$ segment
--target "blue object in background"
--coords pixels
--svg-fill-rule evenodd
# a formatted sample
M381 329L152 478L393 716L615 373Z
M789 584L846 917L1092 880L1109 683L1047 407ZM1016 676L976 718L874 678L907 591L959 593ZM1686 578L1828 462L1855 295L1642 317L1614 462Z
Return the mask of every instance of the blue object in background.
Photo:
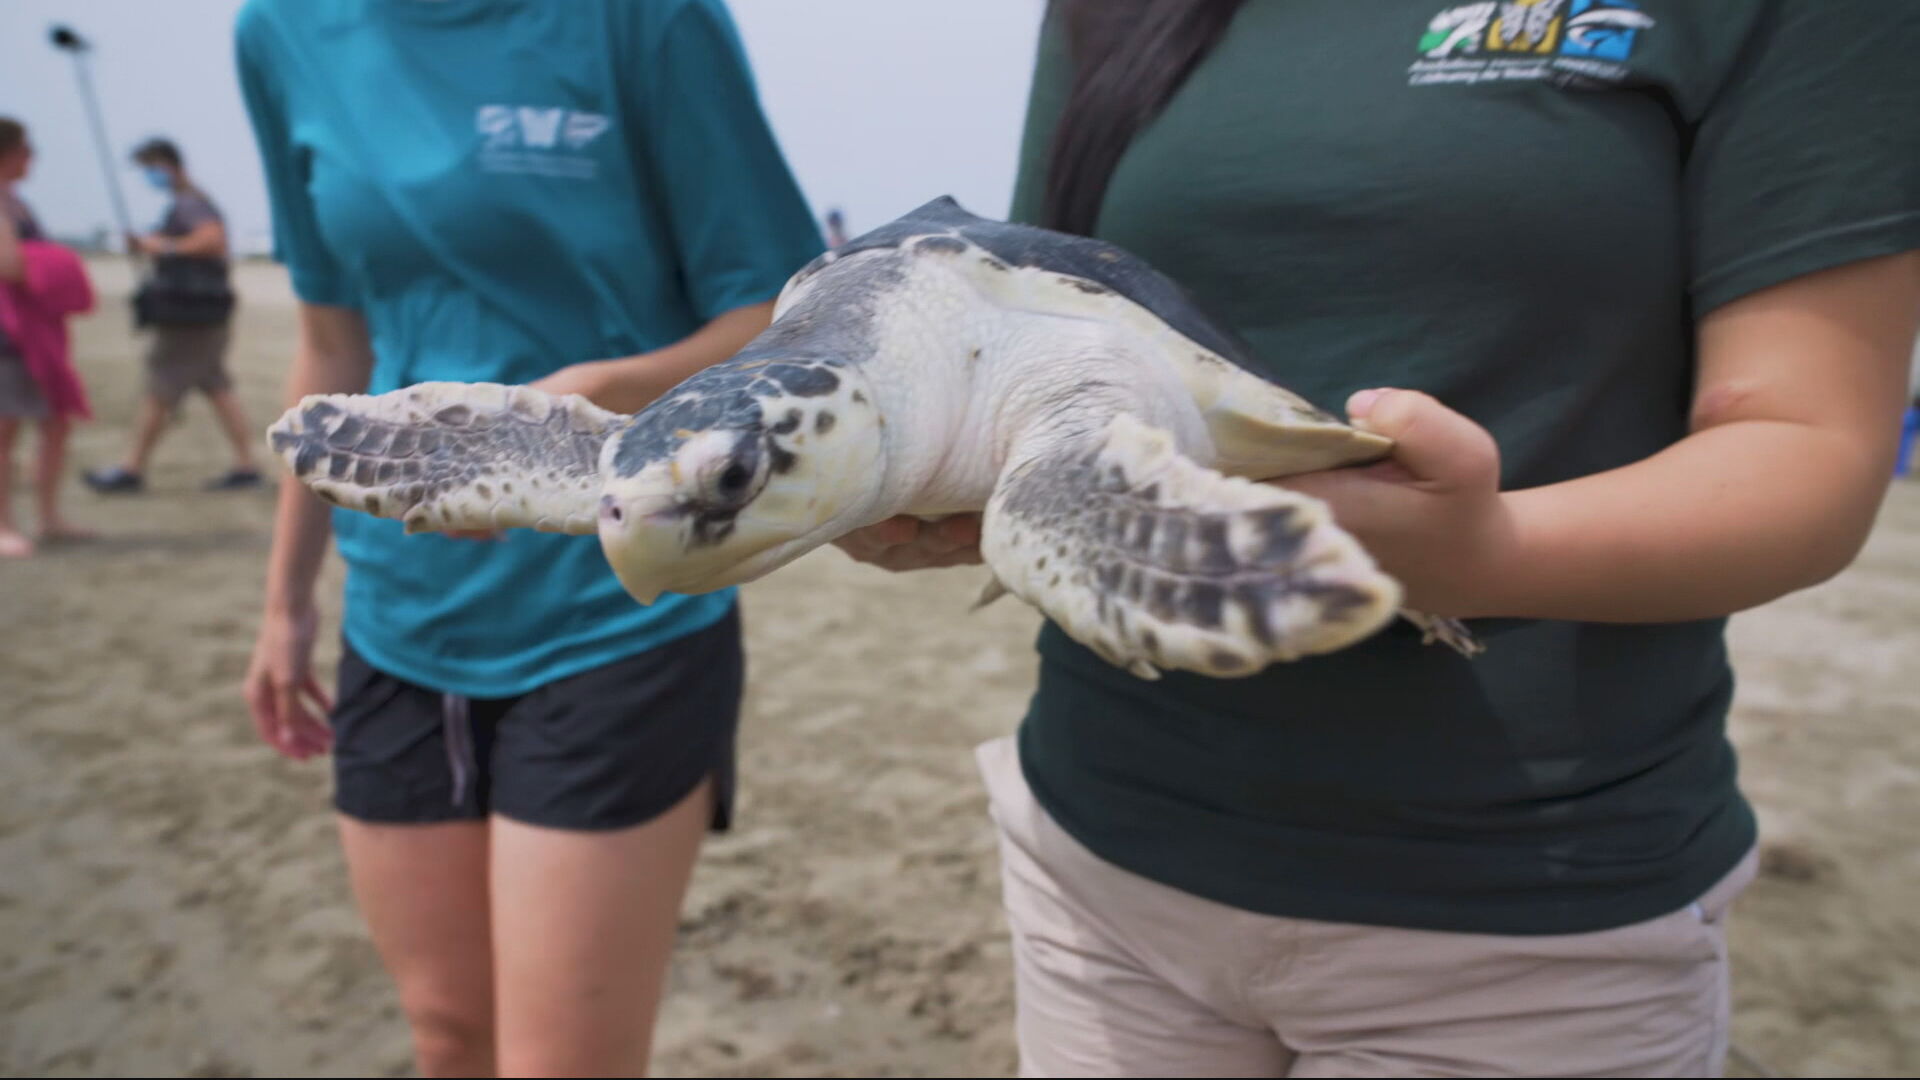
M1905 416L1900 443L1895 465L1895 476L1903 476L1909 474L1916 442L1920 437L1920 404L1908 409Z

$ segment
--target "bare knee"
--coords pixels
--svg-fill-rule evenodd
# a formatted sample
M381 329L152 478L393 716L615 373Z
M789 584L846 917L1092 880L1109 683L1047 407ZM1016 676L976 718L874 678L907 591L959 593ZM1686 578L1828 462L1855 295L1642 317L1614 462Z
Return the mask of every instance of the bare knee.
M410 1029L420 1072L429 1077L453 1076L462 1077L494 1075L494 1028L490 1002L474 1000L470 995L452 995L402 987L402 1004Z
M624 1036L607 1045L565 1046L548 1043L537 1045L508 1045L501 1048L500 1075L533 1078L558 1078L604 1076L647 1076L650 1032Z

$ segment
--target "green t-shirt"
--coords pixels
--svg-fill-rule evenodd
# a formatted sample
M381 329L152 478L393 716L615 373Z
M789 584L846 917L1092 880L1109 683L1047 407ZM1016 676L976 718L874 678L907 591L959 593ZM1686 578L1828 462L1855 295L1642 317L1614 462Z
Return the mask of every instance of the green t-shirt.
M1121 160L1103 205L1097 235L1148 259L1249 340L1272 378L1335 410L1354 389L1384 385L1425 389L1488 427L1499 439L1508 489L1548 484L1640 461L1686 435L1699 317L1752 291L1841 263L1920 247L1920 4L1867 0L1547 0L1449 5L1432 0L1248 2L1219 44ZM1096 854L1146 877L1244 909L1279 915L1468 932L1562 934L1623 925L1683 907L1736 863L1756 839L1723 725L1734 687L1719 620L1657 626L1486 619L1473 624L1489 651L1469 662L1400 624L1357 647L1232 681L1182 675L1144 682L1099 659L1050 625L1041 633L1042 677L1019 740L1027 777L1043 807ZM1067 65L1057 34L1043 39L1013 216L1038 220L1047 143L1064 95Z

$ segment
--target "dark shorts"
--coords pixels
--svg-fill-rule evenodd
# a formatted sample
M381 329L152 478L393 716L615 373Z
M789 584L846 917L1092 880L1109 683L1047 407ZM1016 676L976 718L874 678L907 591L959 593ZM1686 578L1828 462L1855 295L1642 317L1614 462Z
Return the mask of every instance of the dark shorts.
M738 608L715 624L641 654L541 686L522 696L498 699L464 698L421 687L379 672L344 643L334 713L335 808L349 817L376 823L427 823L485 819L491 813L536 826L576 830L612 830L643 824L678 804L704 779L714 779L714 832L729 828L735 781L735 739L745 671Z

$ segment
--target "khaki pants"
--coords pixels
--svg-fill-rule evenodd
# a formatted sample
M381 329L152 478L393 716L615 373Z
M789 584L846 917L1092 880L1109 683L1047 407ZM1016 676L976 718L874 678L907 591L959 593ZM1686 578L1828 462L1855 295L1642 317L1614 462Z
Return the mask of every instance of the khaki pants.
M1270 916L1222 905L1145 879L1099 859L1069 836L1038 807L1023 779L1011 737L980 746L978 757L1000 832L1004 898L1013 941L1017 987L1017 1031L1024 1076L1230 1077L1489 1076L1719 1076L1726 1053L1729 1001L1723 913L1757 870L1754 853L1694 904L1648 922L1600 932L1549 936L1505 936L1395 929Z

